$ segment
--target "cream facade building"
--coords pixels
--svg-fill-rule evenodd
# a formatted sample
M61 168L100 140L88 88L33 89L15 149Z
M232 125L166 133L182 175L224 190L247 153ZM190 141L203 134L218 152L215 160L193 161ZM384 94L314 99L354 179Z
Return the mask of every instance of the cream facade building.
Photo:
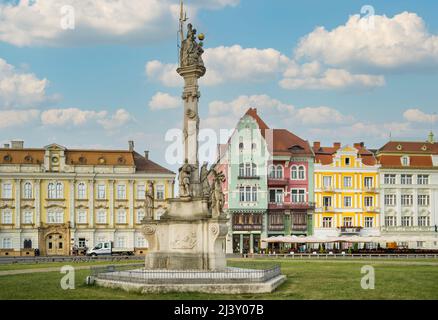
M148 245L141 232L141 221L146 214L145 201L145 193L152 181L155 195L154 211L155 219L166 211L166 199L174 196L173 192L175 174L150 160L147 151L143 156L134 151L134 143L130 141L128 150L70 150L57 144L53 144L40 149L26 149L22 141L14 141L0 149L0 255L20 256L33 254L35 249L39 249L41 255L71 255L73 248L83 249L93 247L97 242L113 241L116 248L133 248L138 255L146 252Z

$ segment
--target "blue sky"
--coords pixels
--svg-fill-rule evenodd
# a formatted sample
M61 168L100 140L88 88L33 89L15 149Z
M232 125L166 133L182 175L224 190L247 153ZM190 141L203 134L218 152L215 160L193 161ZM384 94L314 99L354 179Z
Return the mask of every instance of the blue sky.
M318 140L328 144L338 140L346 144L364 140L369 147L379 147L387 141L390 133L395 140L425 139L431 129L437 133L438 69L438 3L431 1L365 1L211 0L187 0L189 16L197 29L205 34L207 76L201 83L201 120L204 128L231 128L249 105L257 107L260 114L271 127L285 128L311 141ZM163 140L167 130L178 127L183 113L179 101L182 88L171 65L177 63L176 46L176 11L179 1L131 0L118 1L38 0L30 2L22 1L0 1L0 118L0 141L4 143L13 138L22 138L28 147L39 147L54 142L70 147L111 148L127 148L127 141L134 138L138 151L149 149L153 159L165 164L164 151L169 144ZM62 30L59 22L67 16L59 11L65 4L74 9L75 29ZM360 23L372 23L360 10L365 4L374 7L374 24L364 29ZM355 15L362 21L349 18Z

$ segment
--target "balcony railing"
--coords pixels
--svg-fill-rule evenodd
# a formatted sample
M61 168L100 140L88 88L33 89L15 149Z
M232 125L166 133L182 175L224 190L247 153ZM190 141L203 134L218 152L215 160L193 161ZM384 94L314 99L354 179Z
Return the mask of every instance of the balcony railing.
M315 207L315 203L313 202L300 202L298 203L269 203L268 205L268 209L274 210L277 209L277 210L286 209L291 210L296 209L300 209L304 210L309 209L314 209Z
M271 224L273 225L269 225L268 228L269 231L284 231L285 227L284 224Z
M298 231L300 232L307 231L307 225L305 224L295 224L291 227L292 231Z
M238 179L242 180L244 179L249 180L247 179L252 180L259 180L260 178L260 176L254 175L240 175L239 174Z
M341 235L342 234L359 234L362 229L362 227L356 227L350 226L352 227L344 226L343 227L339 227L338 229Z
M279 179L269 178L268 176L268 186L285 186L289 184L289 179L285 178Z
M262 225L260 224L233 224L233 230L236 231L261 231L262 229Z
M322 189L323 191L328 192L332 192L334 191L334 187L332 186L323 186Z
M364 207L363 211L364 210L366 212L379 212L380 210L379 208L371 206L372 207Z
M387 232L435 232L435 227L433 226L382 226L380 231Z

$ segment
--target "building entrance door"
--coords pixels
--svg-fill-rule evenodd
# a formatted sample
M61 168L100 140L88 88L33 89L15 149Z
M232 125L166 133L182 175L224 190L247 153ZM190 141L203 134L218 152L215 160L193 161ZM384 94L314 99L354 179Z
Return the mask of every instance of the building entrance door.
M46 241L46 249L47 255L51 256L56 255L63 255L65 251L65 240L61 234L51 234L47 236Z
M250 253L250 236L249 234L247 235L243 235L243 253L245 254Z

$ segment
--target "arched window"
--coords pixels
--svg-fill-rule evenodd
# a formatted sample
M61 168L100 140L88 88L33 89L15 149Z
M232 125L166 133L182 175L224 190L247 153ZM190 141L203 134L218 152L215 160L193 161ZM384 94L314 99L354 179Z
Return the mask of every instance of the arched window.
M242 162L239 166L239 176L243 177L245 174L245 166Z
M283 167L280 165L279 164L276 168L275 178L278 179L282 179L283 177Z
M85 183L79 183L78 186L78 199L86 199L86 195L87 191L86 188L87 190Z
M291 171L291 179L293 180L297 180L298 178L298 167L296 166L292 166Z
M49 183L48 186L48 198L51 199L55 199L56 197L56 188L54 183Z
M251 200L251 191L252 193L251 187L248 186L244 189L246 190L245 195L245 201L250 202Z
M250 163L246 163L245 166L245 175L246 177L250 177L251 175L251 165Z
M23 248L26 249L31 249L32 247L32 240L28 239L25 239L23 244Z
M27 199L32 199L32 184L30 182L26 182L24 185L24 198Z
M274 179L275 179L276 173L276 167L272 165L270 166L269 167L269 178Z
M304 180L305 178L305 168L304 166L300 166L298 169L298 179L300 180Z
M59 182L56 185L56 199L63 199L64 195L63 184Z

